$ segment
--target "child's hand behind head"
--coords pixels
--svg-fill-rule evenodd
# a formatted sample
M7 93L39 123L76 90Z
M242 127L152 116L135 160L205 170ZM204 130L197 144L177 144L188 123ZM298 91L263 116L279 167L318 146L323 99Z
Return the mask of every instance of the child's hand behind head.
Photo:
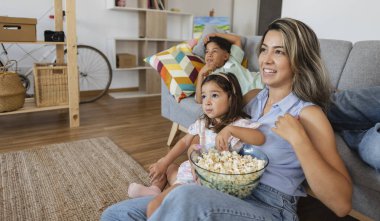
M210 39L210 37L216 37L217 35L217 33L211 33L207 35L206 35L203 39L205 45Z

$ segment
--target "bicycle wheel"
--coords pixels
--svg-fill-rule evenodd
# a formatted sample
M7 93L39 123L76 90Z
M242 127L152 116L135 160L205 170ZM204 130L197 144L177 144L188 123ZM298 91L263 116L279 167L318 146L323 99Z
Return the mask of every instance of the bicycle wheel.
M80 103L87 103L95 101L99 99L106 94L110 86L112 79L112 71L110 63L107 58L102 52L95 48L90 46L84 45L78 45L77 48L78 73L79 77L80 97ZM65 61L67 61L67 51L65 48Z

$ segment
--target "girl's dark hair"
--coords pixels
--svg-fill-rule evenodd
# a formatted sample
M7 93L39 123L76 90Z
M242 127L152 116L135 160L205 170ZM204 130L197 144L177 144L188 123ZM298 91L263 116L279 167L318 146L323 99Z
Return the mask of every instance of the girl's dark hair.
M221 122L217 123L214 119L209 118L206 114L203 114L202 119L205 119L205 124L206 128L211 129L216 133L220 132L224 127L239 119L244 118L250 118L250 116L243 111L243 97L239 83L235 75L231 73L214 73L216 74L211 74L206 77L203 81L201 85L203 88L203 85L209 82L213 82L217 84L223 91L227 93L230 103L230 107L228 113L222 117Z
M230 42L227 40L223 38L215 36L216 37L210 37L208 43L207 41L204 45L205 49L210 42L214 42L216 44L223 50L229 53L230 55L231 50L231 46L232 46L231 42Z

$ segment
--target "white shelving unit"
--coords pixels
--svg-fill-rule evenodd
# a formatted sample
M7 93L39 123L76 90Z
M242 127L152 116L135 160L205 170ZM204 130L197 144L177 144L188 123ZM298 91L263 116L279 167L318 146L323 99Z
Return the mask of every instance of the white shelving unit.
M69 104L63 105L47 107L37 107L33 98L27 98L25 101L24 107L15 111L0 113L0 116L7 115L21 114L25 113L45 111L64 109L69 109L70 127L79 127L80 123L79 114L79 97L78 82L77 59L76 27L76 12L75 7L76 3L75 0L65 0L66 6L66 42L46 42L42 41L30 42L6 42L2 41L1 43L12 44L12 43L23 44L47 44L56 46L56 53L57 63L63 63L64 57L64 46L66 45L67 50L68 86ZM63 30L63 19L62 14L63 4L63 0L54 0L55 16L55 30L58 31Z
M134 13L138 18L138 25L139 29L138 33L126 33L126 36L114 37L108 40L107 44L108 50L108 58L110 59L111 65L114 71L125 72L139 75L139 93L133 92L137 96L150 96L153 94L159 94L161 81L159 76L156 71L143 61L144 58L166 49L181 42L187 41L192 38L193 30L193 15L189 13L177 12L168 10L148 9L142 4L148 2L145 0L128 0L126 7L121 7L115 6L115 0L107 0L107 10L123 11L126 13ZM116 54L125 53L136 55L136 67L126 68L118 68L116 65ZM167 0L163 4L167 6Z

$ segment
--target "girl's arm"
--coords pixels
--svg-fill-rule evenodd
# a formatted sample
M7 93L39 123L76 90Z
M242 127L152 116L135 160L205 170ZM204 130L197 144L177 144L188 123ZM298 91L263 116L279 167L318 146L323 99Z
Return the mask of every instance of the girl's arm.
M265 137L263 133L259 130L255 129L236 126L228 125L221 130L216 137L216 146L218 150L228 150L229 146L228 141L231 136L233 136L239 139L243 142L247 144L258 145L262 145L265 141Z
M300 114L300 118L298 119L288 114L279 118L272 130L291 144L300 162L311 190L315 193L316 197L339 216L345 216L351 211L352 185L351 180L348 172L344 164L337 151L334 134L333 130L327 118L320 108L316 106L310 106L303 109Z
M228 33L212 33L208 35L203 39L204 41L204 43L206 43L208 42L210 37L220 37L225 39L229 41L230 43L239 47L242 48L242 46L240 36Z
M152 180L160 179L162 177L161 176L165 175L166 171L170 164L171 164L183 153L190 147L192 141L195 136L196 135L186 134L185 136L181 138L169 152L162 158L150 167L150 171L149 176L150 176Z

